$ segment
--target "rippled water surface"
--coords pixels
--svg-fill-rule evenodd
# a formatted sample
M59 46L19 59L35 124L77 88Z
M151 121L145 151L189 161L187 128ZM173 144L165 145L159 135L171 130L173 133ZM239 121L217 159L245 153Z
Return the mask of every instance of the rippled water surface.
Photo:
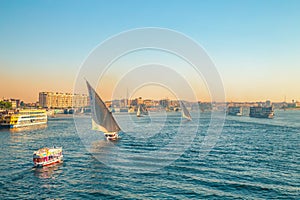
M49 119L48 127L44 129L24 131L12 133L7 130L0 130L1 159L0 168L0 199L38 199L42 198L57 199L147 199L151 198L164 199L183 199L187 198L202 199L272 199L300 199L300 111L277 111L275 119L258 119L246 117L227 117L222 132L213 148L205 156L201 156L201 144L209 126L210 118L210 113L201 113L200 118L194 118L192 122L185 122L179 125L180 121L180 114L170 114L165 118L158 114L140 119L133 119L138 126L125 128L131 130L127 133L121 133L121 139L115 143L106 142L102 134L91 130L87 127L80 127L85 130L87 140L92 142L86 142L83 135L78 134L72 118ZM63 146L64 154L64 163L51 167L39 169L32 168L32 153L42 146ZM191 134L191 139L181 138L184 142L168 146L177 137L181 135ZM116 114L117 119L123 127L127 126L125 118ZM81 119L90 125L88 117ZM143 134L142 126L146 127Z

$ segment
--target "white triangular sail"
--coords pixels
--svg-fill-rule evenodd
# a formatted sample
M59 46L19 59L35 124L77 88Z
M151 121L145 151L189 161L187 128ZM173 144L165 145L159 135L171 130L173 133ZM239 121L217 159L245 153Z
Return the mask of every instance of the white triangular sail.
M119 126L116 122L112 114L108 109L105 104L100 97L87 81L86 81L88 89L90 100L91 109L92 117L92 123L93 129L101 131L105 133L108 133L117 132L121 130Z
M92 130L100 131L106 133L107 131L105 128L99 125L92 119Z
M191 116L189 112L182 101L180 101L180 103L182 110L182 117L183 117L189 120L192 120Z
M139 105L138 108L137 113L137 117L141 117L141 105Z

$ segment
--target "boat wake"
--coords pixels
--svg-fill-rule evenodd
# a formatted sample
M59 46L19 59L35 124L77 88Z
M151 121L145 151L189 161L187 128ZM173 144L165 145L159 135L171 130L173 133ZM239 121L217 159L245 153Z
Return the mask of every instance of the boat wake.
M33 170L32 166L31 168L27 168L11 174L7 174L3 176L7 177L7 181L10 182L14 182L22 179L29 175L30 175Z

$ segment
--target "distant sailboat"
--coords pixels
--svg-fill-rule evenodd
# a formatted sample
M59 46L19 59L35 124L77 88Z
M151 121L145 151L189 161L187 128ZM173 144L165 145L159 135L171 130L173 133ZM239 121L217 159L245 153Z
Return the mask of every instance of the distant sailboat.
M137 113L137 117L142 117L141 110L141 105L139 105L138 108Z
M191 116L189 112L182 101L180 101L180 103L182 110L182 117L183 117L190 121L191 120L192 120Z
M92 114L92 121L93 129L96 130L104 132L105 137L109 140L117 140L118 138L118 132L121 130L119 126L115 120L112 114L108 109L105 104L100 97L87 81L86 81L89 94L90 98L90 102Z
M142 107L142 108L143 113L142 111L143 115L148 115L149 114L147 109L146 106L144 107Z
M144 115L148 115L148 113L147 109L142 106L142 104L139 104L137 112L137 117L142 117Z

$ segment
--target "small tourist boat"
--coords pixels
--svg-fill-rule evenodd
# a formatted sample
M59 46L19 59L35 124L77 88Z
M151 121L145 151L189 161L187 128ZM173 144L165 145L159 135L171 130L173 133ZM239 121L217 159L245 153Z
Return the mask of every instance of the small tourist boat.
M33 157L34 167L39 167L48 166L53 164L62 162L63 157L62 152L62 147L56 147L50 148L44 147L33 153Z

